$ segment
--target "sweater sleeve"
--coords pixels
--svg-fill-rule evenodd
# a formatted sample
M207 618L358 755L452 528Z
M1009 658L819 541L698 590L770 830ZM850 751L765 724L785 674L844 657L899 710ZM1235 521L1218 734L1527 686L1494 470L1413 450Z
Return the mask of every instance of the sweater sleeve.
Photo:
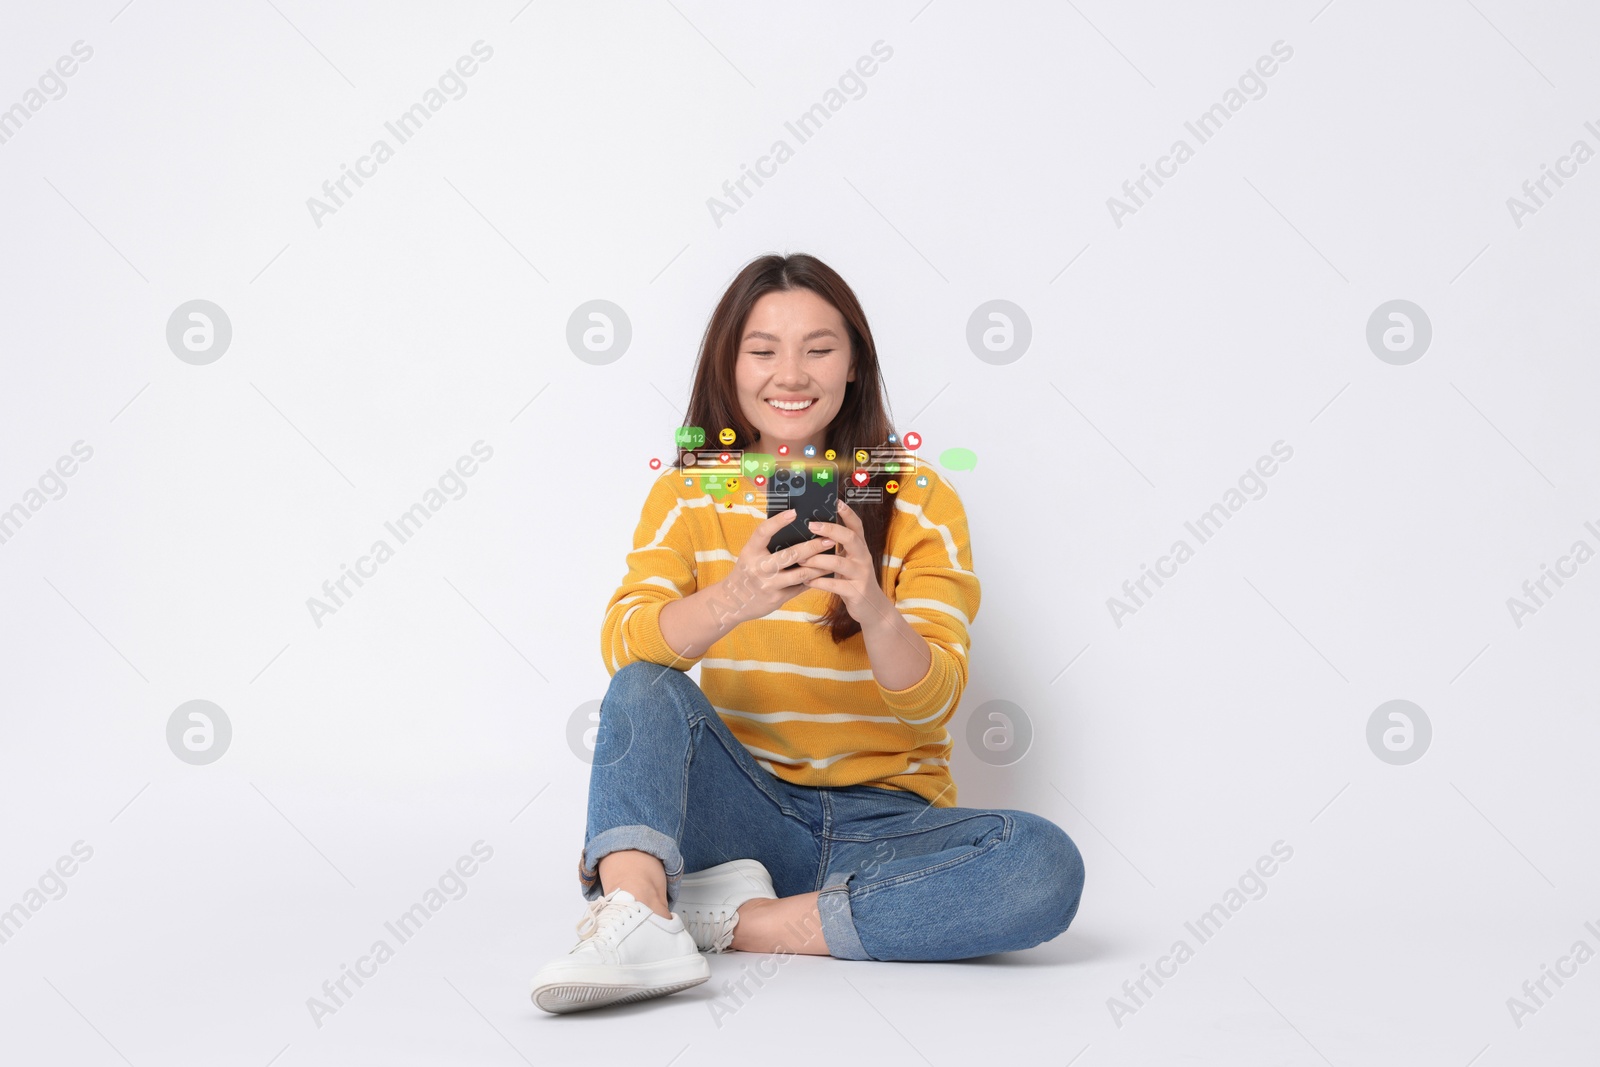
M972 567L969 533L964 509L952 485L939 478L921 498L896 500L896 516L908 533L903 557L894 590L895 605L916 632L928 641L932 660L925 676L907 689L896 691L878 686L883 700L905 724L931 730L944 726L952 716L968 681L968 628L978 609L981 589Z
M602 626L601 655L610 675L633 662L657 663L687 672L705 655L687 657L676 654L661 635L659 613L668 604L697 591L696 559L689 512L698 503L711 500L703 495L686 498L677 493L671 474L657 478L644 504L626 561L627 572L608 603Z

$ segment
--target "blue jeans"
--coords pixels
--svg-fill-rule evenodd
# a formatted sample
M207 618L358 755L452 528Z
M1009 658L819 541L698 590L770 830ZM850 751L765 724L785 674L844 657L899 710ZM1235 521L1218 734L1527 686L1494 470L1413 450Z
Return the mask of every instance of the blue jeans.
M875 786L809 787L790 784L764 770L732 734L693 680L678 669L636 662L616 672L604 697L590 780L587 830L579 867L580 890L588 901L603 895L596 864L610 852L633 848L661 858L666 872L668 908L674 909L682 876L733 859L754 858L767 867L779 898L817 891L824 936L831 956L861 960L955 960L1034 947L1066 931L1078 910L1085 869L1078 848L1063 830L1040 816L1017 810L932 807L914 793Z

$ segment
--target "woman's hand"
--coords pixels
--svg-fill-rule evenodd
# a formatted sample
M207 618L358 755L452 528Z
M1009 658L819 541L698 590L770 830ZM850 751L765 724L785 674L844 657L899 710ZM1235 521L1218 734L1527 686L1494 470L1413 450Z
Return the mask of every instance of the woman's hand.
M871 558L861 518L842 500L838 500L838 508L843 524L811 521L809 528L814 532L837 543L836 555L821 556L812 561L814 566L826 567L834 572L834 576L810 578L806 583L808 587L839 595L851 616L866 630L877 629L886 623L892 624L899 615L893 603L881 588L879 577L880 571Z
M806 590L808 581L826 574L828 567L815 565L815 560L831 558L819 555L834 544L827 537L818 537L772 554L767 547L772 536L795 519L797 512L791 509L764 521L756 527L735 561L734 568L718 585L722 594L723 610L739 623L762 618Z

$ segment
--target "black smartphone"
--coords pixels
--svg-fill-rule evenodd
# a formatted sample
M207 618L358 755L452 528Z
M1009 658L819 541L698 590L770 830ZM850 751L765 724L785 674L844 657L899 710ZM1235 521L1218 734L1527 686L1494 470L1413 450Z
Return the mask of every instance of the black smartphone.
M791 508L797 511L795 519L775 532L767 544L769 552L775 553L819 536L808 528L811 521L838 523L838 468L833 462L781 463L768 481L766 492L768 518L773 517Z

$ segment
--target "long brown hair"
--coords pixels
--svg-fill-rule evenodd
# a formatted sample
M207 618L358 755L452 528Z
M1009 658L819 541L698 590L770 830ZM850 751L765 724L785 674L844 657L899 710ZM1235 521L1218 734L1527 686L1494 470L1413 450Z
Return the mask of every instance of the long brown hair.
M846 325L856 376L846 387L841 408L828 428L824 447L837 450L841 485L848 485L855 466L854 449L885 445L891 426L875 345L865 315L852 289L836 271L812 255L798 253L787 256L772 254L757 258L743 268L724 293L708 324L700 348L685 425L704 427L709 435L726 426L736 430L735 448L747 449L757 434L743 417L737 394L735 368L743 332L752 308L760 297L772 291L811 290L839 311ZM881 587L887 528L894 507L893 498L886 493L881 500L853 507L862 521L867 543ZM843 642L862 629L837 594L831 595L828 612L817 623L829 626L834 643Z

